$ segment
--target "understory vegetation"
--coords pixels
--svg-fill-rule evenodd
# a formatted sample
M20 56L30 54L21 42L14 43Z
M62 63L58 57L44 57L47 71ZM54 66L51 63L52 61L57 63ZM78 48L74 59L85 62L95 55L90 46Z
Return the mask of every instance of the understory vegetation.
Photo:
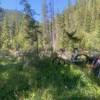
M100 94L100 82L99 78L97 81L96 79L93 75L90 68L82 68L81 66L69 65L60 66L58 65L54 65L51 63L50 62L50 58L41 59L38 63L34 65L26 66L20 62L16 62L16 59L14 62L14 59L9 59L9 61L6 57L6 59L0 60L1 64L0 65L0 100L68 100L66 99L75 100L79 99L82 100L86 99L93 100L99 100Z

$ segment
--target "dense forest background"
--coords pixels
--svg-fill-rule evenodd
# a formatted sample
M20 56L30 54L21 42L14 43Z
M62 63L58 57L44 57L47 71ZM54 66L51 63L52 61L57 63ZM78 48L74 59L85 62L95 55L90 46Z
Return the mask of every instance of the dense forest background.
M50 3L46 2L49 0L42 0L42 20L40 21L35 20L35 11L31 9L31 6L28 0L20 0L20 3L23 7L23 11L5 9L0 7L0 100L82 100L86 99L93 100L99 100L100 94L100 79L97 79L93 74L91 68L87 65L83 67L82 65L78 66L72 64L68 65L67 64L63 65L54 65L51 61L52 58L51 55L52 54L61 48L65 48L67 51L71 52L74 48L78 48L85 49L89 51L95 50L100 52L100 0L76 0L75 4L72 3L71 0L67 0L66 9L63 10L63 12L59 12L55 15L55 6L53 0L50 0Z
M71 4L71 2L72 1L68 0L68 8L66 9L61 13L57 12L59 13L56 15L54 15L54 10L52 6L52 2L51 4L47 4L45 0L43 2L42 12L43 14L43 20L42 22L38 22L34 19L34 15L36 15L32 13L31 8L28 2L26 3L28 4L22 4L24 7L24 12L14 11L7 10L0 8L0 18L1 20L0 24L1 32L0 38L1 37L0 41L1 41L0 47L3 49L12 49L10 48L17 49L22 49L24 50L34 48L34 44L35 46L37 41L38 43L38 47L36 48L52 48L56 50L60 48L66 48L70 49L75 45L77 45L82 48L93 49L99 49L99 39L100 27L99 23L100 17L100 6L99 8L100 3L99 0L83 0L85 1L77 0L77 1L75 5ZM49 12L48 10L49 8Z

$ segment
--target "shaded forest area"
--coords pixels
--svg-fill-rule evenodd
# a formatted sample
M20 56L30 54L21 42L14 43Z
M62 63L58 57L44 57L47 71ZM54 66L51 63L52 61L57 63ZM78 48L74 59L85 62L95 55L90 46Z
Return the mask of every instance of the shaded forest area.
M87 51L84 55L90 56L90 52L98 52L100 56L100 0L77 0L74 5L71 0L67 0L66 7L61 13L59 12L55 15L55 7L54 0L50 0L49 4L46 0L42 0L42 21L38 21L34 19L35 13L31 8L31 5L28 0L20 0L20 3L23 7L23 11L11 10L5 9L0 7L0 100L82 100L86 99L93 100L99 100L100 96L100 79L94 75L92 67L91 69L92 64L85 62L85 64L79 64L79 65L72 63L71 59L73 48L78 48L83 54L84 50ZM55 60L55 57L60 48L63 52L63 48L67 53L68 59L70 59L69 63L67 60L63 64L58 62L53 63L53 60ZM62 62L66 60L63 58L57 57L56 61L60 58Z

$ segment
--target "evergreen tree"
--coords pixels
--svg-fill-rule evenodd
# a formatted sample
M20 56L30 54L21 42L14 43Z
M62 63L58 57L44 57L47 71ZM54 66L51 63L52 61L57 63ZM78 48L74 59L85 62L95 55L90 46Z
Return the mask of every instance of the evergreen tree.
M8 21L7 16L5 16L3 21L2 32L2 36L1 34L2 40L2 47L5 48L9 48L10 44L10 38L9 25Z
M32 13L31 7L28 1L29 0L22 0L21 3L23 4L24 8L24 13L22 25L22 31L24 38L25 36L24 41L26 46L27 44L31 46L29 47L32 48L36 49L38 55L38 31L39 33L38 28L39 27L37 23L34 19L34 17Z

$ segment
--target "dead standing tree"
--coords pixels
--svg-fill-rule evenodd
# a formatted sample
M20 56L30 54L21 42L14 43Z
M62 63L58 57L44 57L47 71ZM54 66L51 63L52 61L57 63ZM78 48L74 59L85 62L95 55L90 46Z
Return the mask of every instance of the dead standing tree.
M43 41L44 45L43 43L43 48L50 49L51 53L54 51L55 45L55 39L56 35L54 31L54 0L51 1L51 0L47 2L47 0L43 0L42 4L42 8L43 22L43 39L44 43Z

